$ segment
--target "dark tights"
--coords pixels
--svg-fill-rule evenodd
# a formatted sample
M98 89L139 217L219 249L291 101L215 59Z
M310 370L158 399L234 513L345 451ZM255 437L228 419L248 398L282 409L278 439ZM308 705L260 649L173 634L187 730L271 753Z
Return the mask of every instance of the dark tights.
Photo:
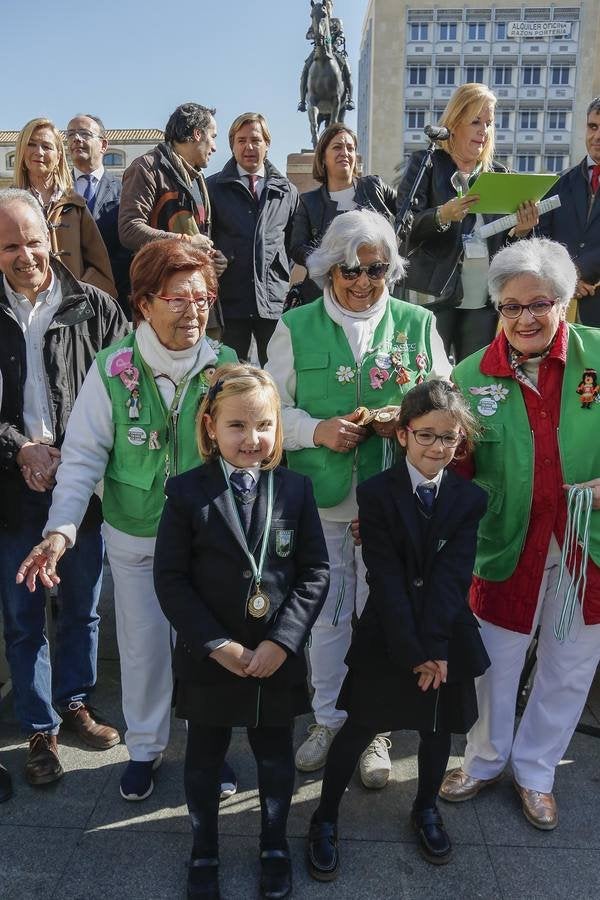
M374 729L357 724L347 719L333 741L328 754L320 801L315 817L318 821L337 822L340 802L362 753L366 749L377 733ZM447 766L450 753L451 737L449 732L424 732L420 732L420 741L418 755L418 790L414 805L415 810L429 809L436 805L437 797Z
M220 789L220 772L231 738L231 728L202 726L189 723L184 772L185 793L193 830L193 858L218 857L218 816ZM247 728L248 739L256 761L261 809L261 849L286 849L286 826L294 785L295 775L291 727Z

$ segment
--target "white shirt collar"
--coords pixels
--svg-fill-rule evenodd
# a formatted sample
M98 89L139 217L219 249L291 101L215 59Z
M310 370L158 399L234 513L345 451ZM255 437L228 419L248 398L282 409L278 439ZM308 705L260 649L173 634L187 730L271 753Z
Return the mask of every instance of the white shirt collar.
M103 176L105 170L102 164L98 168L89 173L85 173L79 170L75 166L73 169L75 183L81 177L91 174L94 179L99 182Z
M236 163L238 173L241 178L246 177L253 174L260 178L265 178L265 169L264 165L257 171L253 173L248 172L244 169L240 165Z
M56 289L58 282L53 272L50 268L51 279L48 288L38 294L34 306L38 303L46 303L50 305L56 298ZM22 294L15 292L10 285L5 275L3 275L3 284L7 298L12 305L17 305L24 302L30 303L30 300Z
M244 471L249 473L252 477L257 484L260 477L261 471L259 466L249 468L241 469L234 466L224 459L223 460L228 478L231 476L232 472L239 471Z
M415 493L418 486L422 484L433 484L436 488L436 499L439 492L442 476L443 478L443 468L434 478L427 478L406 459L406 464L411 481L413 493Z

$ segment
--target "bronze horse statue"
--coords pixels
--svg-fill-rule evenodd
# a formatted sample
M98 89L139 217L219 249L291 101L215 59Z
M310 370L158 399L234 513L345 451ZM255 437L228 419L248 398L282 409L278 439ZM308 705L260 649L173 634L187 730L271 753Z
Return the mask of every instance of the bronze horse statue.
M342 73L334 52L332 41L329 15L326 3L313 2L311 9L312 31L314 42L313 59L308 71L307 88L307 111L311 132L312 146L316 148L319 128L322 124L326 127L331 123L344 121L346 106L346 90Z

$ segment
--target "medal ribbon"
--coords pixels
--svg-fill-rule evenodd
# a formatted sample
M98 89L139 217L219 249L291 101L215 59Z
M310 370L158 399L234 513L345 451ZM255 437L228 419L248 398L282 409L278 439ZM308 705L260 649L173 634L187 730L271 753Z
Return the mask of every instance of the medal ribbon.
M265 560L273 509L273 470L269 471L267 477L267 508L263 538L258 564L250 550L247 541L245 531L243 527L225 464L222 457L219 457L219 461L226 480L229 494L231 498L233 507L238 525L241 538L241 542L251 567L256 585L257 593L260 589L260 585L262 577L262 572Z

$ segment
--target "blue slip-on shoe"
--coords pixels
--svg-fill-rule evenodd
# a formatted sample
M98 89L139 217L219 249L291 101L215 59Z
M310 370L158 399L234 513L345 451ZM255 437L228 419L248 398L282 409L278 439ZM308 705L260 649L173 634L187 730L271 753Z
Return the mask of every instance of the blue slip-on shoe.
M140 801L145 799L151 795L154 785L152 774L162 763L162 753L156 759L147 762L143 762L131 760L128 764L121 778L120 785L120 793L123 798L129 801Z
M220 799L223 800L227 799L232 796L237 792L237 777L234 771L225 759L220 774Z

